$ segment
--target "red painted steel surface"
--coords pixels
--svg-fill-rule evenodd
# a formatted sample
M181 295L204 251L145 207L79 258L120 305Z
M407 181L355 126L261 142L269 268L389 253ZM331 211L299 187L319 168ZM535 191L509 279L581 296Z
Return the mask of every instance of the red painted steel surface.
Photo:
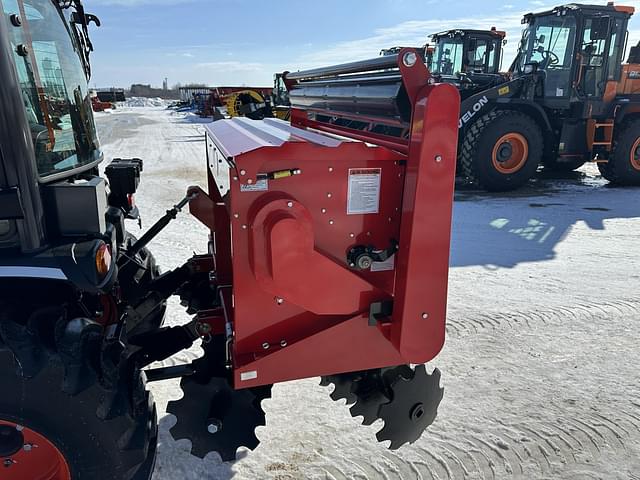
M233 323L235 388L244 388L294 379L432 360L442 348L444 338L450 233L459 104L458 91L449 85L434 85L415 90L411 138L405 141L406 154L381 146L299 128L275 119L259 122L243 119L214 122L208 126L209 183L211 203L201 202L195 210L204 224L214 224L216 274L221 285L228 317ZM395 239L400 244L394 265L388 265L380 271L356 271L348 265L347 254L354 245L371 245L386 250ZM368 313L372 302L394 300L393 316L370 327ZM377 209L368 189L358 189L358 175L379 175L380 185ZM368 196L367 213L349 212L350 178L352 193ZM299 173L277 179L263 179L284 171ZM213 219L202 219L208 209Z

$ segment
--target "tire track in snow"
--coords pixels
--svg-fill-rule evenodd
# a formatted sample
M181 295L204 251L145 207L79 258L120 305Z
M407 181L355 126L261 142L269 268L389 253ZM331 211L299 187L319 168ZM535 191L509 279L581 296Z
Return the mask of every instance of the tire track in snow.
M428 434L428 440L420 443L406 459L393 452L388 452L397 459L391 463L398 469L387 470L366 478L398 478L414 478L439 480L448 479L454 480L468 478L490 480L505 478L553 478L559 469L578 467L592 463L597 456L605 455L609 451L626 448L624 440L631 436L636 438L640 433L640 419L621 413L616 417L609 418L597 413L587 413L579 417L561 418L555 423L540 421L523 421L519 418L511 418L507 421L498 419L488 422L488 427L481 431L456 422L434 425ZM333 478L350 478L346 475L341 475L333 471ZM358 466L365 468L361 461ZM575 478L581 478L579 474L575 474Z
M464 317L459 315L450 315L447 319L447 334L455 337L459 337L476 334L490 329L519 328L525 327L532 328L547 325L560 325L573 321L591 320L613 316L640 315L640 301L628 300L619 301L594 304L578 304L571 306L548 307L535 311L494 312L476 313Z

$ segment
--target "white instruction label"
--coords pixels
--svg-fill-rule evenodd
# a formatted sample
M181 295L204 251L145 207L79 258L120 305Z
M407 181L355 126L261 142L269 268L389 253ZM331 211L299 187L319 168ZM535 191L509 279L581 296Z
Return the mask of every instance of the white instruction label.
M373 272L394 271L395 267L395 254L383 262L373 262L370 270Z
M241 381L246 381L253 380L257 379L258 375L257 371L250 371L246 372L241 372L240 377L241 377Z
M381 168L365 168L361 169L349 169L348 198L347 215L374 214L379 213L380 194L381 186Z
M247 185L241 185L241 192L260 192L269 190L268 179L259 179L255 184Z

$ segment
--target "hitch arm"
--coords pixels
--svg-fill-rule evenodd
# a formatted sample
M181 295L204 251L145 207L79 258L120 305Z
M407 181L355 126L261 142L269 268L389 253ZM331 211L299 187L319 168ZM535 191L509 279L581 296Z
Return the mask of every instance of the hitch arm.
M190 193L171 209L167 211L165 215L161 218L136 242L127 250L126 255L120 258L119 266L123 266L127 263L145 247L163 230L168 226L171 221L175 219L185 206L191 202L199 194L195 193Z

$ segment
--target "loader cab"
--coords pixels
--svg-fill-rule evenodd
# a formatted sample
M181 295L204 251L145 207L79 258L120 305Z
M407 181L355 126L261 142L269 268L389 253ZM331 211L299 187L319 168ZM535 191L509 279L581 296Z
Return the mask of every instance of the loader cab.
M634 8L611 5L602 6L570 4L537 14L527 14L522 21L526 26L524 30L517 59L514 63L514 77L528 75L536 71L544 73L536 94L546 108L569 109L580 116L598 115L615 96L616 87L621 77L621 66L627 35L627 25Z
M433 74L444 76L455 76L461 74L499 74L502 57L502 47L505 41L505 32L498 32L495 28L491 30L451 30L435 34L431 37L434 47L431 69Z

